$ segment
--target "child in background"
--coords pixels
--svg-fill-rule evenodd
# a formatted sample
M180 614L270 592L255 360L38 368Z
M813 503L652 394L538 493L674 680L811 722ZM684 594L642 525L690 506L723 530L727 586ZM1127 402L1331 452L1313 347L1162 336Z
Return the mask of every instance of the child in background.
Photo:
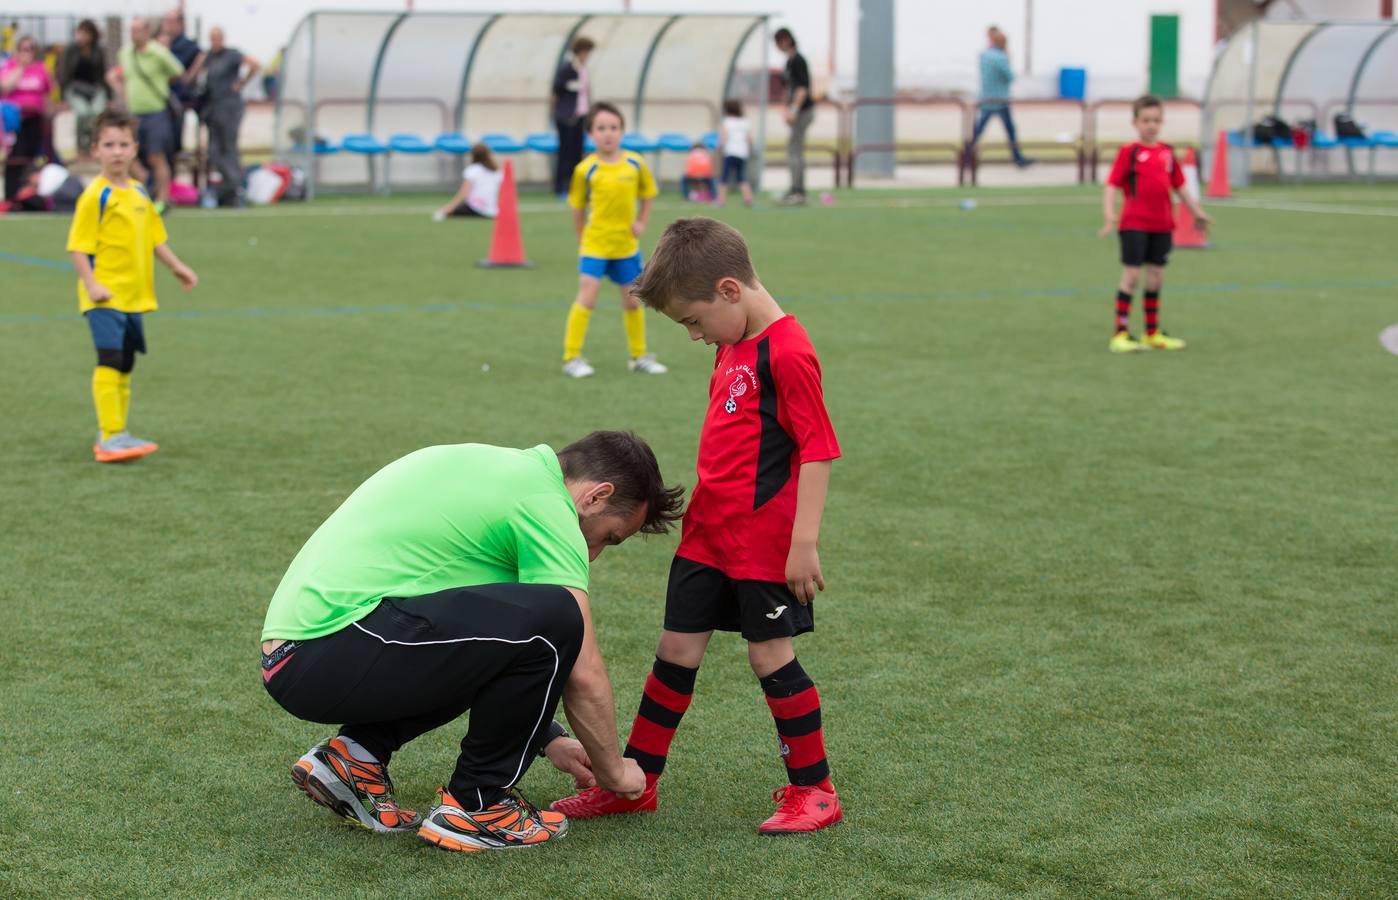
M1124 353L1150 349L1183 350L1186 342L1166 335L1159 327L1159 298L1174 228L1172 191L1177 194L1203 228L1213 222L1190 193L1184 189L1185 178L1170 146L1157 141L1163 121L1163 103L1159 98L1146 94L1133 103L1133 122L1140 139L1121 148L1106 183L1103 198L1104 224L1098 234L1103 238L1117 226L1116 203L1118 191L1124 194L1119 230L1120 258L1123 267L1116 298L1115 333L1108 345L1111 352ZM1143 264L1145 269L1143 304L1145 335L1139 342L1129 332L1130 309Z
M686 199L696 202L711 202L715 194L714 169L712 156L702 142L695 142L687 156L685 172L681 180L681 192Z
M750 124L743 116L743 108L741 102L735 99L727 99L724 104L724 117L720 125L719 140L723 155L723 164L718 191L717 206L725 206L730 180L735 180L740 188L745 206L751 207L753 203L753 192L746 175L746 164L751 152Z
M463 183L454 197L433 214L434 221L441 221L450 216L495 218L498 213L498 196L503 176L489 148L484 143L477 143L471 147L470 162L463 173Z
M597 150L583 159L573 171L568 198L580 243L578 291L566 321L562 371L571 378L587 378L596 372L581 353L603 275L610 278L619 288L629 355L628 370L648 374L663 374L669 370L647 351L642 303L631 295L630 287L643 270L638 237L645 229L658 188L643 156L619 147L625 123L620 110L610 103L593 103L585 127Z
M788 784L774 794L779 809L757 829L764 836L815 831L842 821L840 803L829 777L818 690L795 656L793 637L813 630L813 598L825 587L817 547L831 467L841 452L823 400L820 365L807 333L793 316L786 315L757 277L741 233L709 217L676 220L666 230L634 291L645 303L685 327L691 339L717 346L697 460L698 480L683 518L682 537L670 571L662 635L624 755L636 760L647 776L646 791L634 801L597 787L555 802L551 808L573 818L651 811L657 808L657 788L675 732L692 699L698 669L714 630L739 631L747 642L747 656L773 717Z
M130 179L130 173L137 151L135 117L111 109L100 114L93 128L96 134L95 155L103 169L79 197L66 246L79 277L77 292L81 311L87 321L97 350L97 363L91 382L99 429L93 451L97 462L114 462L138 458L159 449L155 443L134 437L125 430L130 398L130 377L137 353L146 353L142 314L156 309L153 260L160 259L188 291L197 285L197 276L170 249L163 222L144 186Z

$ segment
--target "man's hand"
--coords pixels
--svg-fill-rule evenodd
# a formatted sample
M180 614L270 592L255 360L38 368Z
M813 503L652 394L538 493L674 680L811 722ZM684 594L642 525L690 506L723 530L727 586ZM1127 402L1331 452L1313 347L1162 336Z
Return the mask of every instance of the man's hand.
M639 799L646 786L645 775L635 760L628 757L621 757L621 771L611 777L598 776L597 781L598 786L617 794L629 800Z
M783 108L783 114L784 122L788 125L793 124L795 119L795 113L788 107Z
M94 280L86 286L89 299L95 304L103 304L109 302L114 296L112 291L104 285Z
M597 783L588 755L580 742L570 737L557 737L545 747L545 755L557 770L573 776L577 790L594 787Z
M1110 234L1116 227L1116 220L1110 218L1105 220L1103 225L1099 230L1097 235L1099 238L1104 238Z
M197 285L198 281L196 273L186 265L180 264L172 269L172 273L179 281L186 291L191 290Z
M817 590L824 591L825 583L821 573L818 552L815 543L793 542L788 557L785 570L786 583L790 591L803 606L815 598Z

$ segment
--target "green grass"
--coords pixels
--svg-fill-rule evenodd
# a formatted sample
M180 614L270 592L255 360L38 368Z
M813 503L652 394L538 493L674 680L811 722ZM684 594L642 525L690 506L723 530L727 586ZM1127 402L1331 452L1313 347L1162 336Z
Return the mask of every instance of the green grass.
M834 208L722 212L749 236L760 276L814 335L845 456L836 466L821 548L829 587L800 656L823 690L829 749L848 820L811 838L762 840L754 832L782 778L771 723L736 636L716 638L674 749L658 815L577 824L564 845L532 853L463 857L342 827L292 789L287 767L325 728L291 719L263 693L254 654L269 595L301 542L358 483L393 458L434 442L559 443L598 427L632 427L653 441L667 475L690 484L711 354L652 317L652 345L673 370L664 379L627 376L614 300L595 319L587 348L600 373L584 384L562 379L556 361L575 260L567 213L533 199L522 217L534 271L478 271L489 226L429 223L425 198L340 199L245 214L176 213L171 242L203 279L191 295L160 274L162 309L147 322L152 352L135 370L133 428L165 448L139 464L100 467L91 461L90 340L76 312L72 274L21 257L62 261L65 219L0 220L0 344L5 350L0 617L0 895L15 896L723 896L1393 896L1398 754L1396 360L1375 338L1398 319L1392 252L1398 189L1351 187L1255 189L1216 207L1216 249L1175 252L1162 299L1166 328L1191 342L1185 354L1108 355L1116 243L1096 240L1097 190L981 191L978 210L960 212L955 192L841 194ZM647 538L608 552L594 568L594 610L626 731L658 637L671 538ZM451 769L458 726L410 744L393 763L401 797L421 808ZM544 764L525 777L525 793L545 803L567 792L565 778ZM662 202L646 246L682 207Z

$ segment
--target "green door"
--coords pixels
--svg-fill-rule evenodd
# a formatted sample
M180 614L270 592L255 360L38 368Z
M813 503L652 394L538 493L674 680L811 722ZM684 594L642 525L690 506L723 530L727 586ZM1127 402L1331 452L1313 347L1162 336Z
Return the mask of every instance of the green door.
M1151 15L1149 93L1164 98L1174 98L1178 96L1179 38L1179 15Z

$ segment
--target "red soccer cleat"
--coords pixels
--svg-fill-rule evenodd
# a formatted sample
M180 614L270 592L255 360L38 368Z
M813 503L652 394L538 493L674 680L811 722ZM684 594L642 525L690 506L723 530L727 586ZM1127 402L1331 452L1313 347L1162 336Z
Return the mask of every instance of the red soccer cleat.
M637 800L628 800L610 791L599 788L589 788L569 797L563 798L551 804L550 809L563 813L571 819L585 819L625 813L654 812L657 807L657 781L649 781L645 790Z
M820 786L808 786L788 785L774 792L773 799L778 801L778 810L759 826L759 835L777 835L810 832L822 829L840 822L843 817L837 794L827 780Z

